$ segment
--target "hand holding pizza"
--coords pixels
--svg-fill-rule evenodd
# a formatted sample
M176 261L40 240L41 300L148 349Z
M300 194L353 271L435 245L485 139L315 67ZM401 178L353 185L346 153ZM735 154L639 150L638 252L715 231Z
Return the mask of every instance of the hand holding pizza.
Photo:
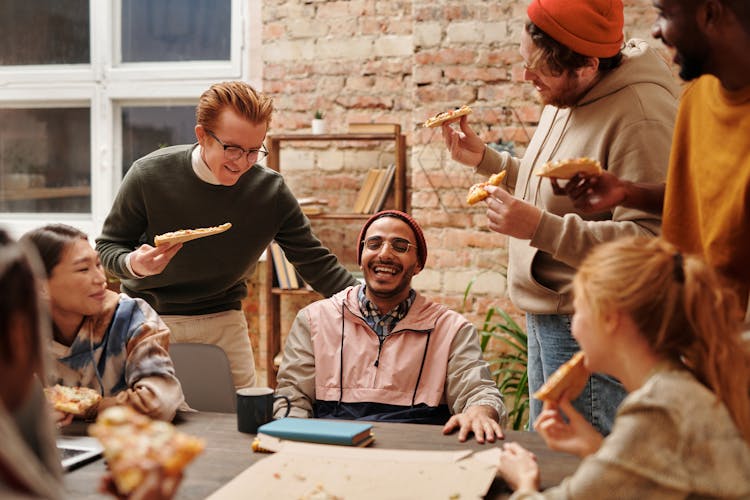
M573 202L575 207L587 213L594 213L609 210L623 203L627 193L627 182L621 180L616 176L606 171L596 175L576 174L562 188L555 179L551 179L554 193L558 195L567 195Z
M75 415L57 410L53 409L52 414L52 419L58 429L60 429L72 423L74 419Z
M182 247L182 243L178 243L173 245L166 245L157 247L153 247L147 244L142 245L128 256L131 267L138 276L143 277L160 274L166 267L174 256Z
M442 135L447 148L449 151L453 160L470 167L476 167L482 160L486 146L476 133L469 127L467 118L464 116L459 120L460 131L447 124L442 125Z
M565 393L559 403L545 401L543 411L534 423L534 428L543 438L550 449L570 453L582 458L594 453L599 449L603 440L602 436L571 404L569 394ZM563 418L563 412L568 421Z
M513 237L527 240L532 238L542 218L542 211L533 205L515 197L503 189L490 185L485 188L491 195L486 201L487 207L488 227L493 231Z

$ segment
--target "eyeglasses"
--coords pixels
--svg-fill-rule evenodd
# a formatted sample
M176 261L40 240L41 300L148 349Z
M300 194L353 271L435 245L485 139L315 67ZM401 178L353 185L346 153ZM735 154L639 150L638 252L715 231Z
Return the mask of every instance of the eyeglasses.
M265 157L268 153L264 145L259 149L250 149L246 150L238 146L225 145L213 132L207 130L205 131L223 147L225 159L232 161L238 160L245 154L249 163L253 163Z
M373 236L363 240L363 242L365 247L371 251L378 251L384 244L388 244L392 250L398 253L406 253L410 247L416 247L416 245L411 243L407 240L402 238L394 238L390 240L386 240L379 236Z

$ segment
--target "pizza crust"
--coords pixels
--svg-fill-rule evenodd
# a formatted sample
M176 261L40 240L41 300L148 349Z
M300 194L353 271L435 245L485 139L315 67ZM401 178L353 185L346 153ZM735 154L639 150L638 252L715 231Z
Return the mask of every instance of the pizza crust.
M91 388L85 387L74 387L58 385L44 388L45 396L48 402L52 405L55 410L78 416L85 416L87 412L98 405L102 398L99 392Z
M104 455L109 465L114 484L121 495L128 495L144 481L149 470L155 467L161 469L162 473L168 476L179 476L184 468L198 455L203 451L205 444L203 440L180 432L171 423L152 419L126 406L115 406L106 409L100 413L95 424L89 426L89 434L100 440L104 448Z
M456 109L438 113L427 120L422 124L423 127L428 128L433 128L456 120L461 117L472 113L472 109L468 106L464 105Z
M543 401L556 402L560 400L563 394L567 391L572 400L578 397L583 390L587 382L590 375L584 364L585 357L583 351L579 351L568 361L559 367L548 379L539 390L534 393L533 397Z
M499 186L502 182L506 175L506 171L504 170L491 176L486 182L475 184L471 187L467 196L467 202L469 205L473 205L487 198L490 194L483 187L490 185Z
M536 175L542 177L548 177L560 179L569 179L578 173L589 176L601 175L602 171L601 163L597 160L586 157L576 158L557 161L550 161L545 163L537 170Z
M157 247L170 244L171 245L221 233L226 231L232 227L231 223L228 222L217 226L202 228L180 230L165 233L155 236L154 241L155 246Z

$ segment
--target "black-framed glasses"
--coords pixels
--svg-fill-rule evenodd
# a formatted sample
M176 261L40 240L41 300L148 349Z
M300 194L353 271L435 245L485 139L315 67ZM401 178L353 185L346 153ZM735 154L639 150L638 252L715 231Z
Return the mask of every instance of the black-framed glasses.
M226 145L212 132L206 129L206 133L207 133L223 147L225 159L232 161L238 161L242 156L246 155L249 163L253 163L264 158L268 153L263 144L260 149L250 149L246 150L238 146Z
M416 247L416 245L403 238L395 238L387 240L379 236L373 236L363 240L365 248L372 251L378 251L386 242L396 253L406 253L410 247Z

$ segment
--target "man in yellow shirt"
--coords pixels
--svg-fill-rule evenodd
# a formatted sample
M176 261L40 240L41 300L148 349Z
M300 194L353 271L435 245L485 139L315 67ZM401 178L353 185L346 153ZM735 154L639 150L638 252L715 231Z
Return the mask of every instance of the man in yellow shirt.
M690 82L683 93L675 127L666 184L651 185L624 181L608 173L595 177L576 177L563 188L580 209L595 213L617 205L663 213L663 236L685 252L699 254L718 270L737 292L743 306L747 308L750 291L750 139L750 36L750 3L737 0L657 0L653 3L659 14L652 30L653 35L674 50L674 62L679 65L681 78Z

